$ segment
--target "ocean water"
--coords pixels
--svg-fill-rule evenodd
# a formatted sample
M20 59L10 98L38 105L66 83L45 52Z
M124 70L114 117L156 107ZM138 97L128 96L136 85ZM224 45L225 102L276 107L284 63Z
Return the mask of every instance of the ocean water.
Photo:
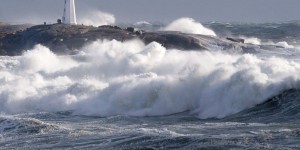
M257 49L255 53L242 53L238 50L223 51L222 47L201 51L184 51L173 49L167 49L155 41L147 45L138 40L127 41L123 42L103 40L96 41L82 48L78 54L70 56L58 56L45 46L39 45L32 49L25 51L22 56L10 57L0 56L0 149L156 149L300 149L300 58L299 39L300 24L296 22L260 24L235 24L211 22L203 25L191 19L180 19L165 27L143 22L134 24L141 28L155 30L177 30L189 33L206 33L211 36L244 38L247 43L255 45L277 45L274 49ZM195 30L191 30L187 27L179 28L185 21Z

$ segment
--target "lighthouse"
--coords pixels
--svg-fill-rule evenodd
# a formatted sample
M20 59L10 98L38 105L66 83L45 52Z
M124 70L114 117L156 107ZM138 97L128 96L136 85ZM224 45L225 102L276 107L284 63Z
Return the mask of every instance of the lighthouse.
M67 24L72 24L76 25L77 24L76 17L75 2L74 0L65 0L64 9L62 21L62 23Z

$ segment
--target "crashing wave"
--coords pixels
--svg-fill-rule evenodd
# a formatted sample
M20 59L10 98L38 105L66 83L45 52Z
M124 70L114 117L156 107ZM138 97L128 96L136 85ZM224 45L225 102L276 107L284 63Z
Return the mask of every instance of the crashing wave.
M189 51L169 50L155 42L146 45L137 40L123 42L103 40L95 42L83 48L81 53L71 56L59 56L54 54L47 48L43 46L38 46L19 57L5 57L1 59L0 81L0 111L6 113L37 112L41 111L52 112L73 110L74 114L83 115L110 116L119 115L142 116L162 116L187 111L201 118L221 118L241 111L262 103L288 89L295 89L300 87L299 77L300 63L283 57L262 57L258 54L233 54L220 51Z

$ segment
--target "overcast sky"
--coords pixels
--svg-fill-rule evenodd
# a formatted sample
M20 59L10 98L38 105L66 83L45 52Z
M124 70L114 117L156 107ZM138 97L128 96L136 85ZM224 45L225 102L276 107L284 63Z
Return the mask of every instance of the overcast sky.
M190 17L201 22L213 21L228 22L278 22L296 20L300 20L300 0L76 0L77 16L82 17L94 10L99 10L110 13L114 15L118 23L144 21L155 21L168 22L181 17ZM63 7L63 0L0 0L0 21L15 23L22 23L26 22L31 23L37 23L45 21L50 22L55 22L57 18L62 17Z

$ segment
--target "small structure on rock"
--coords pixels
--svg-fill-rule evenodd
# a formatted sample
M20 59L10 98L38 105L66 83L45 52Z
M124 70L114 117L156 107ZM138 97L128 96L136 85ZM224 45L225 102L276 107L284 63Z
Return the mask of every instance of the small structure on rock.
M58 24L62 24L62 20L60 19L58 19L57 22Z

